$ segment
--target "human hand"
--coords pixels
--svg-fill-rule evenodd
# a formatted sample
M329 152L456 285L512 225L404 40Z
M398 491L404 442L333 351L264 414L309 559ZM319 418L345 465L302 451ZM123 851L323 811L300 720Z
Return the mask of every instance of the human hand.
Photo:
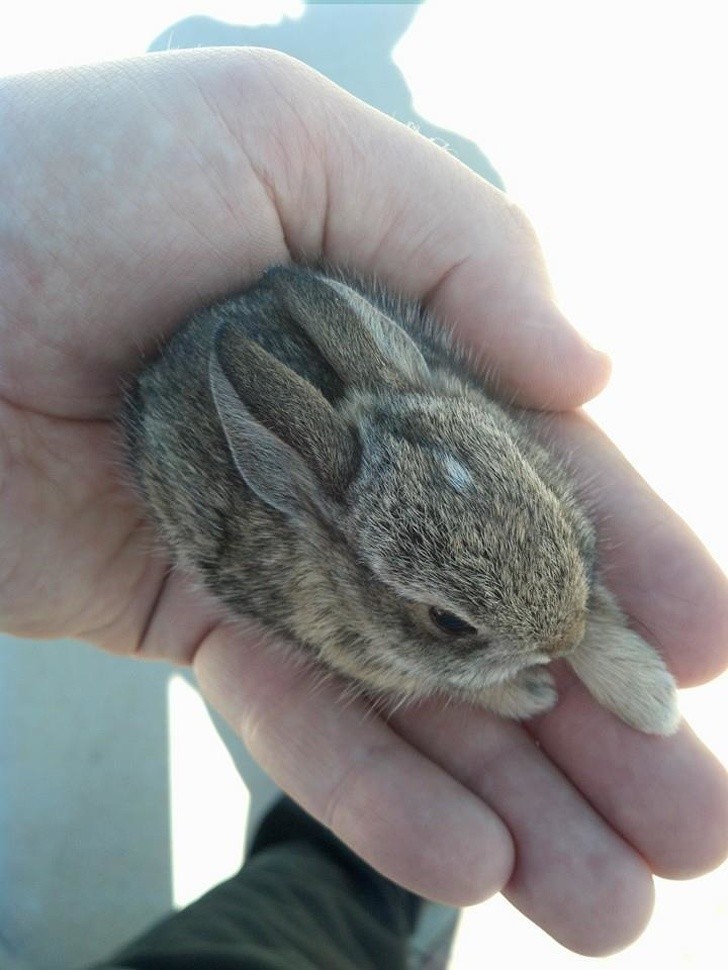
M630 730L593 704L577 682L563 678L557 710L523 728L471 709L423 704L383 721L356 704L341 705L335 681L316 686L308 671L261 647L266 635L220 624L208 607L151 549L140 506L120 473L121 456L114 426L120 383L192 308L249 284L271 262L320 257L381 277L390 287L422 299L498 366L504 381L524 404L555 408L576 407L605 383L608 365L575 335L553 304L538 248L525 218L504 197L419 136L357 102L289 58L253 50L180 53L2 82L0 177L8 202L0 237L0 488L0 618L5 631L28 637L77 636L112 651L194 665L206 696L223 712L273 778L377 868L423 895L462 905L502 889L533 920L569 947L596 954L623 945L640 931L649 915L652 872L678 878L716 866L727 850L725 775L685 726L671 739L648 738ZM728 592L723 578L697 542L589 422L575 413L560 416L554 431L603 485L595 496L610 585L631 617L653 637L683 685L709 679L726 663Z

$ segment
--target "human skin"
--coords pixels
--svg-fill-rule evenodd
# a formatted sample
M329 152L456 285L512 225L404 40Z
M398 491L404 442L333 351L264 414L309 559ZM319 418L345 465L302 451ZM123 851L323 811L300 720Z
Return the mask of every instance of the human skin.
M0 236L0 628L27 638L75 637L119 654L193 666L207 700L220 710L273 779L380 871L423 895L461 906L502 890L526 915L569 948L592 954L611 952L636 938L650 916L653 872L673 879L696 875L717 866L728 852L728 787L723 769L685 725L669 740L639 735L595 705L575 679L560 673L560 701L554 712L521 726L463 706L417 705L385 720L341 698L341 686L265 647L268 635L251 624L230 626L153 549L143 510L120 470L124 464L114 423L122 383L193 308L252 283L270 263L326 257L424 302L498 371L504 387L526 406L563 411L575 408L601 389L608 377L608 361L585 344L555 306L537 240L524 215L504 196L419 135L357 101L296 61L260 49L172 52L110 64L0 81L0 178L5 206ZM550 434L575 458L584 481L600 480L593 501L608 582L635 623L659 647L681 685L705 682L724 668L728 653L728 592L725 579L697 540L584 416L572 410L549 419Z

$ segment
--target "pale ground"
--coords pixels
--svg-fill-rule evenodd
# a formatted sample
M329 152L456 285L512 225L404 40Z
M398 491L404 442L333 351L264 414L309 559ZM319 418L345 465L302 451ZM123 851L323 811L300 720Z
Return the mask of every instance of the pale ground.
M394 59L405 74L419 114L480 144L538 227L562 306L587 336L614 357L611 387L589 408L640 471L690 524L725 568L728 564L723 461L725 379L722 353L728 310L724 281L727 153L724 136L726 73L721 3L550 2L468 3L428 0L395 50ZM0 879L0 938L43 970L93 956L165 909L171 883L175 902L183 905L239 865L248 795L193 688L155 664L140 668L73 646L22 647L8 642L0 659L0 696L7 735L0 743L0 826L4 829ZM121 13L111 29L106 5L25 3L7 17L0 40L0 69L3 73L139 53L164 28L192 12L253 22L300 15L299 3L157 3L143 14ZM611 970L658 965L664 970L713 967L725 946L728 905L728 867L689 883L659 883L655 917L640 942L601 963ZM506 959L547 968L583 967L593 962L565 951L498 898L464 913L451 962L452 970L475 970ZM728 685L725 679L684 695L684 711L703 738L728 765L725 719ZM254 792L268 790L249 764L245 769ZM203 818L217 838L201 843ZM109 900L113 900L117 921L109 926Z

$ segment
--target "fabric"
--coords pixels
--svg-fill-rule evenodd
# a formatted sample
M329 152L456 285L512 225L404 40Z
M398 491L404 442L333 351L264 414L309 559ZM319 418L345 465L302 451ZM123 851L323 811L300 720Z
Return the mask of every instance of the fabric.
M250 857L236 876L210 891L195 903L165 919L104 964L97 965L97 970L369 970L404 970L408 965L408 943L422 901L378 874L290 800L283 797L266 816L251 847Z

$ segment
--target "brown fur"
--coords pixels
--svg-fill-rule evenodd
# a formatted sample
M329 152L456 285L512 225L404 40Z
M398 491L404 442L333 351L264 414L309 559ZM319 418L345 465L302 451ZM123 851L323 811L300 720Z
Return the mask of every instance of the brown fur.
M677 727L674 683L656 652L627 627L612 598L595 579L594 530L561 466L530 434L524 414L495 400L447 334L416 307L342 277L301 268L271 269L252 290L196 314L141 374L128 394L122 417L131 463L149 509L180 566L191 570L233 614L253 616L373 694L399 698L438 694L466 698L509 717L526 717L549 709L557 698L545 663L564 655L596 698L629 723L645 731L666 734ZM429 606L455 614L476 630L460 637L444 633L430 620Z

